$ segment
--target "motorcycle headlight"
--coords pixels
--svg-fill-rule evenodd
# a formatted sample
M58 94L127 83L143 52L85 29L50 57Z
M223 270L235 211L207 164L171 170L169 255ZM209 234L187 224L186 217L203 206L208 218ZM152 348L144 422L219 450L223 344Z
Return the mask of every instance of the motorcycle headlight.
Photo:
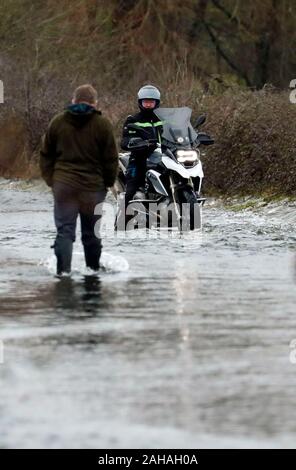
M177 155L177 159L179 163L191 165L193 166L195 164L199 161L199 155L197 151L193 150L178 150L176 154Z

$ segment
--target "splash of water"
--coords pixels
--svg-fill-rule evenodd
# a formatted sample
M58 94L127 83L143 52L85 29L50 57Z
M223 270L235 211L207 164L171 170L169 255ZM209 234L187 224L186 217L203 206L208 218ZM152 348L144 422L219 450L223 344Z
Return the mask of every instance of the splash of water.
M125 272L129 270L129 266L128 261L124 258L120 256L116 256L106 252L103 252L101 256L100 265L102 271L110 273L114 273ZM93 271L85 266L84 256L83 252L76 251L73 253L72 270L72 275L92 275L95 273ZM40 264L46 267L50 273L54 275L56 272L56 257L53 255L45 259Z

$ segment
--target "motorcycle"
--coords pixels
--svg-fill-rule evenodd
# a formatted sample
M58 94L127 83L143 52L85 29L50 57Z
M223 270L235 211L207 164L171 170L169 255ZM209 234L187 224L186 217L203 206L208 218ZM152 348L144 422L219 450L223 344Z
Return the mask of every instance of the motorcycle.
M200 147L214 144L214 140L207 134L197 130L207 120L204 115L198 118L194 128L190 122L192 110L186 106L181 108L160 108L154 111L163 124L163 129L160 142L145 140L145 131L136 124L129 124L128 128L140 134L142 138L137 137L130 139L129 150L151 145L154 149L146 162L146 177L145 188L141 188L129 203L127 208L123 207L125 192L125 178L130 156L129 152L121 153L119 159L120 170L115 186L119 206L115 224L116 229L126 229L125 214L136 215L138 226L141 215L146 227L178 227L179 231L200 229L202 225L202 208L206 200L201 194L202 181L204 176L202 167Z

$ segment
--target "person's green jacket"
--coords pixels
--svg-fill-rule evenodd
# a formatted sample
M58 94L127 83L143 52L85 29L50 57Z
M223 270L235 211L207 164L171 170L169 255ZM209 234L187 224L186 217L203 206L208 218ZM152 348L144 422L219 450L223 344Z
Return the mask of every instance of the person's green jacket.
M118 154L111 124L101 113L94 108L86 104L76 104L70 106L63 112L53 118L43 139L40 154L40 167L42 176L50 187L56 181L68 184L78 189L89 191L100 191L114 185L118 169Z

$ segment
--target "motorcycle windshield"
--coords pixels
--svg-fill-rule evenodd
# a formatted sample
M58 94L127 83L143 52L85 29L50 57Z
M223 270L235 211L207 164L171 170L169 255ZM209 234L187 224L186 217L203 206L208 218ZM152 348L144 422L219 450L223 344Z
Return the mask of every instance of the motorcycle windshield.
M179 108L160 108L155 110L154 112L163 122L163 129L162 138L165 140L180 146L190 146L197 138L197 134L191 124L190 119L192 114L192 110L188 107L181 107Z

